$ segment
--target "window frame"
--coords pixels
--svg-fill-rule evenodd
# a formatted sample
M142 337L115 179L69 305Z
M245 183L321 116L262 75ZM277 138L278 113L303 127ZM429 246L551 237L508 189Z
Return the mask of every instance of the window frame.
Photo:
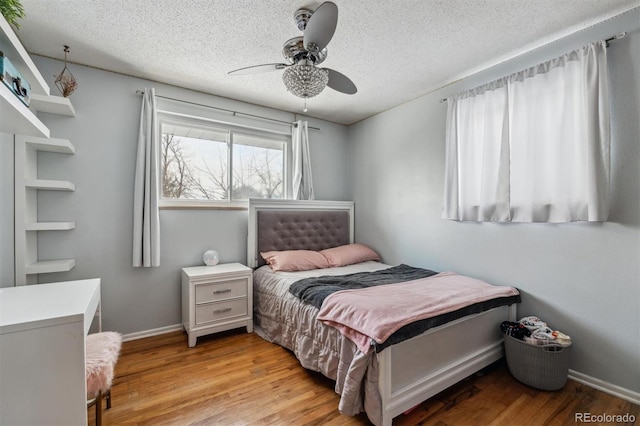
M291 134L281 131L266 129L254 126L232 123L209 118L161 110L157 112L158 122L158 134L157 143L162 145L163 126L166 124L184 127L212 128L229 132L229 146L227 154L227 165L228 181L231 187L233 183L232 177L233 173L233 144L234 134L241 134L249 136L255 136L272 140L276 143L282 143L283 166L283 190L282 199L290 199L292 191ZM161 194L158 203L159 209L200 209L229 210L244 210L248 208L248 199L242 200L232 199L232 190L230 189L228 194L229 199L221 200L176 199L166 198ZM161 167L162 157L161 149L158 149L158 156L157 161L159 170ZM163 184L161 171L159 176L161 188Z

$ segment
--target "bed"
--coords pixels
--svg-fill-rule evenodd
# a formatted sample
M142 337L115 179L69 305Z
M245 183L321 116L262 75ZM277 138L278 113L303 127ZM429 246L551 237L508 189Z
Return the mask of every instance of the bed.
M335 389L341 396L338 409L345 415L354 415L364 411L374 425L391 426L393 418L499 359L503 356L502 336L498 326L504 320L514 321L516 317L516 304L496 307L456 319L429 329L414 337L365 353L336 329L316 320L318 308L295 297L289 291L289 285L309 277L349 274L380 270L390 266L379 262L370 261L348 266L293 272L273 272L260 255L260 252L286 250L321 250L354 242L354 202L261 200L249 200L248 265L254 269L254 314L257 332L265 339L291 350L304 368L319 372L336 382Z

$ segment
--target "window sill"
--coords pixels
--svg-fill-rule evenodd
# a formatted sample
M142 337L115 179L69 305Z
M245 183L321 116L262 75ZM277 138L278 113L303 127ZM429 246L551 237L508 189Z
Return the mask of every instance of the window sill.
M234 201L230 202L226 201L209 201L187 200L159 200L159 210L239 210L248 210L248 201Z

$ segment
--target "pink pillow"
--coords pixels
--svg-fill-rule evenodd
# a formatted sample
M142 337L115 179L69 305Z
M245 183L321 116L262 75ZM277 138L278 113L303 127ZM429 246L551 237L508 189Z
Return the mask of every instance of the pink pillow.
M303 271L315 269L325 268L329 267L327 260L320 252L307 250L292 250L288 251L277 251L261 252L261 255L274 271Z
M344 266L367 261L380 261L380 256L370 248L362 244L356 243L353 244L345 245L320 251L326 258L330 267L335 267Z

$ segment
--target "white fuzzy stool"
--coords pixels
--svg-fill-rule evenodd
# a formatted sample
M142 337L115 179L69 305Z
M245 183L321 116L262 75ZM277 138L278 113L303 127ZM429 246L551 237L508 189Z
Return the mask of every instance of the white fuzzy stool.
M107 401L107 409L111 408L111 386L115 368L122 342L122 338L120 334L115 332L101 332L87 335L86 340L86 366L87 400L87 409L95 404L96 418L96 426L101 426L102 422L102 398L104 394Z

